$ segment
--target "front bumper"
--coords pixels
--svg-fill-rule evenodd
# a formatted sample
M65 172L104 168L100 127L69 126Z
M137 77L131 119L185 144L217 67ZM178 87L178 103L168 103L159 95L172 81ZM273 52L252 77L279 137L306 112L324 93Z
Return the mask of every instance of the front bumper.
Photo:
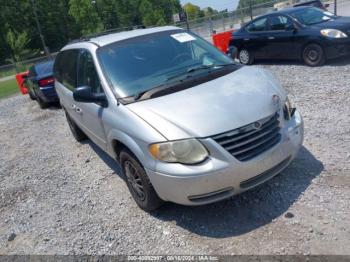
M324 46L324 48L327 59L331 59L340 57L350 55L350 39L346 38L347 39L330 39L326 40L326 42Z
M275 146L262 154L246 162L241 162L234 158L232 155L210 138L202 140L203 144L208 148L211 153L210 158L203 164L192 166L188 166L177 164L172 164L168 172L162 172L145 169L148 175L152 184L159 196L163 200L185 205L201 205L216 202L250 189L266 181L279 173L290 164L290 163L296 156L303 142L304 124L300 114L297 111L294 116L289 121L285 123L281 130L282 138L280 142Z

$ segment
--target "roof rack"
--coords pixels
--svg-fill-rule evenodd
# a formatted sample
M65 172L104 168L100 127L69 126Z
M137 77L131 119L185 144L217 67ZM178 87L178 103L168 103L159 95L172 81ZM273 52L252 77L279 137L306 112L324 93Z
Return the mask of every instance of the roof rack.
M77 43L82 42L89 41L93 38L94 38L110 34L117 33L125 31L130 31L138 29L145 29L146 27L142 25L140 26L126 27L122 28L112 29L97 33L84 36L78 39L73 40L68 43L69 44Z

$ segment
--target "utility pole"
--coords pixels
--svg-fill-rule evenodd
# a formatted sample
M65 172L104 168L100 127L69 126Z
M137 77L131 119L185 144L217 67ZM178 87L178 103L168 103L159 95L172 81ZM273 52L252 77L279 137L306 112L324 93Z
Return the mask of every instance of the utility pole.
M334 0L334 14L337 15L337 0Z
M39 35L44 49L44 51L46 55L50 55L50 53L48 47L46 45L44 37L42 33L41 26L38 17L36 6L35 0L31 0L32 6L33 7L33 11L36 23Z
M190 30L189 21L188 22L189 17L188 19L188 14L185 8L183 8L184 14L185 12L186 20L186 24L187 30Z
M101 16L100 15L99 9L97 3L97 1L96 0L92 0L91 3L95 8L96 12L100 19Z
M249 8L250 16L251 20L253 20L253 15L252 4L252 0L250 0L249 4Z

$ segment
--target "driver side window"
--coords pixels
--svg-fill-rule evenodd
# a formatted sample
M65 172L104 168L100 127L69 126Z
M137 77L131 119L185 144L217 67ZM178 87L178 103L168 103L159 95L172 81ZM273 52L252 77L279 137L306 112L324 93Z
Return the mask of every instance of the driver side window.
M260 32L267 31L267 18L265 17L260 19L259 19L249 24L246 29L250 32Z
M96 70L95 67L92 56L87 50L81 50L79 54L78 69L77 83L78 88L80 86L87 86L91 87L92 92L96 94L99 94L104 93L101 83Z
M292 25L292 23L287 17L283 16L274 16L270 18L270 30L275 31L281 30L285 30Z

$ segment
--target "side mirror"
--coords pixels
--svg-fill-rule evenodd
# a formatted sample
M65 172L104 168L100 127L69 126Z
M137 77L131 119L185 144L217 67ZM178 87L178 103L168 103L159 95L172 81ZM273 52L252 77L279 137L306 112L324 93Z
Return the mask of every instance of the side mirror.
M235 59L237 56L237 48L234 46L230 46L228 50L227 54L230 58Z
M96 103L102 106L103 107L107 107L108 105L108 101L105 94L101 93L102 94L96 94L92 92L91 87L87 86L81 86L83 87L78 87L73 93L73 97L75 101L85 103Z
M326 3L328 4L324 4L324 8L329 8L330 6L330 4Z

